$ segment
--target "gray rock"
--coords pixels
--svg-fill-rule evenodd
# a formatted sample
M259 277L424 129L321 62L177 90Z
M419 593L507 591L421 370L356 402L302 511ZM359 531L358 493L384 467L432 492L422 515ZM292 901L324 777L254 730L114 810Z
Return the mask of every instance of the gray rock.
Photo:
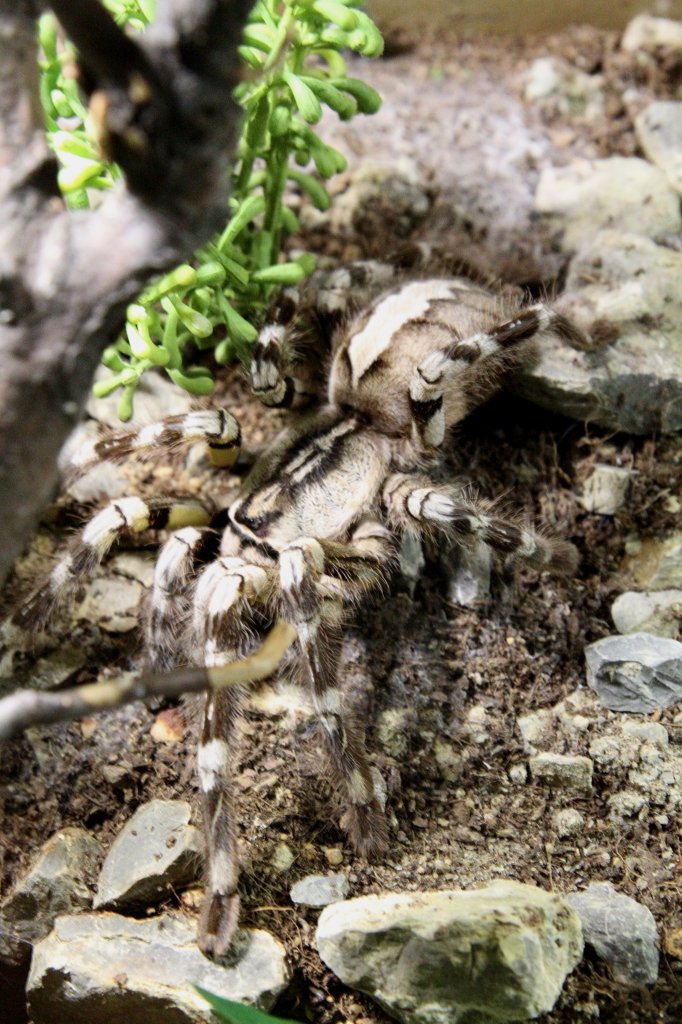
M332 905L322 911L317 931L317 945L321 958L343 982L366 993L376 1000L391 1016L410 1024L452 1024L466 1020L521 1021L552 1009L566 977L580 959L583 945L579 920L563 899L532 886L501 879L481 890L429 892L363 897Z
M414 714L413 709L401 707L383 709L377 717L377 736L380 746L392 757L398 759L406 755L410 734L410 726L414 721Z
M626 28L621 41L621 46L624 51L635 53L640 51L652 53L660 47L682 53L682 23L671 19L655 17L647 14L642 14L635 17Z
M584 892L568 894L566 899L579 916L582 925L585 942L593 947L598 955L608 962L617 981L623 984L636 986L644 984L652 984L657 980L659 959L656 923L650 911L635 900L617 892L609 883L591 883Z
M294 903L314 908L320 908L345 899L349 892L349 883L346 875L342 873L327 875L308 875L294 884L291 889L290 894L291 899Z
M483 543L469 547L460 547L448 552L446 565L450 572L448 583L448 600L463 607L474 607L487 599L490 594L492 566L492 555L490 547Z
M540 709L517 718L517 726L524 740L524 748L527 753L534 753L538 747L548 744L555 729L554 715L551 709Z
M565 251L574 251L591 241L598 232L617 226L619 230L652 238L679 231L682 226L679 199L663 172L640 158L614 156L606 159L573 161L568 167L548 167L541 173L536 192L536 209L556 232L558 240Z
M561 310L593 337L594 351L580 351L549 335L541 345L541 357L536 367L518 377L515 387L518 392L541 405L577 419L590 420L607 427L637 434L682 430L682 290L678 287L682 274L682 254L638 235L605 230L585 244L570 263L565 292L561 298Z
M623 505L632 474L630 470L609 465L596 464L590 474L584 482L582 495L579 499L581 505L588 512L605 515L614 515Z
M92 913L58 918L52 933L35 947L27 988L30 1015L34 1024L118 1024L129 1021L143 1021L147 1024L202 1024L216 1021L207 1004L195 989L195 984L222 997L268 1010L289 981L283 947L265 931L241 932L238 937L238 959L226 966L215 965L198 951L193 923L182 917L169 914L147 920L135 920L108 913Z
M622 636L611 636L595 642L586 648L587 680L590 687L596 691L603 706L615 711L648 713L658 708L671 706L682 699L682 643L645 633L635 633Z
M592 790L593 761L589 758L581 755L564 755L547 752L543 752L530 758L529 765L532 777L535 781L553 787L572 791L579 794L588 795Z
M141 806L129 820L113 842L104 862L98 881L94 907L110 909L137 908L157 904L170 893L196 880L200 871L203 843L200 831L190 824L191 806L185 801L155 799Z
M100 844L85 830L75 827L68 827L53 835L42 847L35 862L25 876L19 880L0 906L0 958L15 962L25 958L28 946L49 933L57 916L75 910L91 906L96 863L101 853Z
M638 142L648 158L665 173L671 186L678 192L682 192L682 103L673 101L659 101L648 105L635 119L635 129Z
M30 671L30 683L31 687L42 690L56 689L64 684L78 671L88 663L88 652L81 647L71 647L64 643L61 647L35 662Z
M74 500L80 502L100 502L121 497L130 493L130 477L124 465L97 459L95 455L94 446L103 437L97 422L89 420L78 425L70 434L60 452L58 464L61 473L65 479L65 492ZM90 461L95 463L84 473L78 469ZM119 420L118 427L122 426Z
M143 589L137 581L121 577L101 577L87 584L84 598L74 609L75 617L98 625L109 633L126 633L136 628L139 623L139 608L143 593Z
M682 620L682 589L641 592L628 591L618 596L612 605L611 613L614 624L620 633L644 632L662 637L675 638L679 631Z

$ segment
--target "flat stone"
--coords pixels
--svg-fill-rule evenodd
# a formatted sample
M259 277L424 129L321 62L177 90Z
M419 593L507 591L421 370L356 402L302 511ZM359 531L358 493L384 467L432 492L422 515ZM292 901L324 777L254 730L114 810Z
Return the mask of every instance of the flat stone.
M107 909L138 908L157 904L169 894L197 880L200 871L203 849L203 839L198 829L189 824L191 813L190 804L184 801L155 799L141 806L129 820L114 841L106 857L99 877L94 907Z
M549 786L573 791L580 794L586 795L592 792L592 783L593 763L590 758L580 755L566 755L544 752L529 758L529 765L532 777L535 781Z
M603 515L614 515L623 505L632 475L629 470L614 466L597 464L584 482L582 495L578 500L586 511Z
M604 116L604 104L603 77L598 74L588 74L565 60L555 57L541 57L532 62L525 77L524 98L529 102L536 102L551 116L561 115L583 121L592 121Z
M561 310L592 338L593 351L581 351L550 335L543 339L540 360L532 370L520 374L513 387L518 393L547 408L579 420L589 420L609 428L639 434L682 430L682 291L678 286L682 275L682 253L658 244L638 234L604 230L585 243L570 263L564 294L559 303Z
M314 908L320 908L345 899L348 895L350 889L347 876L342 873L327 875L307 875L293 885L290 892L291 899L294 903Z
M628 591L618 596L612 605L611 613L614 624L621 634L644 632L662 637L675 638L679 632L682 619L682 589L641 592Z
M535 712L530 712L517 718L517 726L523 738L525 752L534 753L538 747L548 743L555 727L554 716L551 709L541 709Z
M682 103L674 101L658 101L651 104L638 114L635 120L635 131L639 144L648 158L665 173L670 184L678 193L682 192Z
M203 956L196 945L195 925L183 916L168 914L146 920L135 920L106 912L59 917L51 934L35 946L27 988L29 1010L33 1024L111 1024L144 1020L144 1024L212 1024L216 1019L194 986L199 986L221 997L269 1010L289 980L284 948L265 931L246 931L238 934L236 956L227 966L219 966Z
M139 623L139 609L144 589L137 581L121 577L102 577L87 584L85 598L74 609L75 617L98 625L107 632L116 633L126 633L136 628Z
M655 17L648 14L641 14L632 19L626 28L621 41L621 46L623 50L634 53L641 51L653 53L660 48L664 48L677 52L682 52L682 23L672 19Z
M43 846L27 874L17 882L0 906L0 958L16 962L26 957L27 948L50 931L57 916L75 910L91 906L96 864L101 854L100 844L86 830L76 827L68 827L54 834Z
M595 160L577 159L565 167L549 167L542 172L537 186L535 202L537 212L545 217L556 232L558 241L565 251L575 252L602 230L615 228L624 233L629 232L651 238L679 231L682 226L678 197L663 171L640 158L613 156L606 159Z
M583 942L578 918L561 897L515 881L499 880L480 890L411 893L363 897L334 904L321 912L316 941L321 958L344 983L367 993L394 1018L410 1024L449 1024L476 1019L500 1021L523 1020L550 1011L558 997L565 978L581 958Z
M634 986L654 983L658 976L659 955L657 945L657 927L653 916L648 909L633 899L616 891L610 883L591 883L585 891L567 895L566 899L579 916L582 925L585 942L593 947L597 955L608 962L616 980L623 984Z
M597 693L603 706L615 711L647 713L663 707L668 707L682 700L682 643L645 633L635 633L622 636L611 636L595 642L586 648L587 683Z

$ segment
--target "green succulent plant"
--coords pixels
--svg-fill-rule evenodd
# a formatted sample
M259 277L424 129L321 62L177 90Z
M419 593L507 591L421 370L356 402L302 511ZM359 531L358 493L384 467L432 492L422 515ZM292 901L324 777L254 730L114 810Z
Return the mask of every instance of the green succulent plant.
M372 58L382 53L383 40L376 26L355 0L257 0L246 26L238 54L251 71L234 94L244 112L233 172L229 219L223 231L198 251L190 263L177 267L149 286L129 308L123 335L103 353L103 361L112 374L95 385L96 395L103 396L122 389L117 412L124 421L132 415L135 390L147 369L162 368L176 384L197 395L211 394L214 384L211 369L196 356L209 348L218 364L247 358L270 295L276 287L300 283L314 268L314 257L306 252L287 262L282 259L285 238L299 229L297 217L286 198L292 188L306 194L317 209L328 210L331 200L324 182L347 167L344 155L322 141L313 128L327 106L343 120L378 111L381 100L375 89L348 74L344 53L349 50ZM72 73L74 53L60 38L54 17L45 14L40 20L41 93L49 139L60 161L59 183L69 205L81 210L97 203L97 193L112 186L120 175L118 167L104 162L88 132L88 115ZM154 0L104 0L118 22L133 31L141 30L154 16Z

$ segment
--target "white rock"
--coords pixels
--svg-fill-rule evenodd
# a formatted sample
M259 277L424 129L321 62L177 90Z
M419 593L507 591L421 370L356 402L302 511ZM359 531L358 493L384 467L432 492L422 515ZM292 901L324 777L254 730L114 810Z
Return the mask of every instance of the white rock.
M626 567L638 586L648 590L682 589L682 531L665 536L648 538L640 542L627 561Z
M105 912L58 917L53 932L35 946L27 988L30 1015L34 1024L64 1024L77 1021L92 1024L110 1024L114 1021L143 1021L147 1024L212 1024L216 1019L206 1002L195 989L197 985L221 997L269 1010L289 980L283 946L265 931L246 931L238 934L234 960L227 966L215 964L201 954L197 946L194 924L185 918L169 914L147 920L136 920Z
M195 406L195 399L190 394L171 382L165 373L152 371L144 374L136 391L134 401L134 417L130 424L122 423L118 416L117 408L121 393L120 389L105 398L98 398L91 394L86 407L87 413L94 419L117 430L131 429L157 421L171 415L180 415L188 412ZM100 366L95 380L104 379L112 376L111 372Z
M609 465L596 464L590 476L584 481L582 496L579 500L584 509L589 512L605 515L614 515L623 505L632 474L630 470Z
M524 741L524 748L527 753L532 753L540 746L546 745L550 740L554 727L554 716L551 709L542 709L535 712L531 712L517 718L517 725Z
M614 624L620 633L644 632L663 637L676 638L682 621L682 589L665 590L644 592L626 592L618 596L612 605L611 613Z
M621 46L625 51L634 53L639 51L652 52L661 47L675 51L682 51L682 23L671 19L655 17L648 14L642 14L635 17L627 26L621 41Z
M635 120L635 130L640 146L648 158L665 173L670 184L678 193L682 192L682 103L674 101L658 101L651 104L638 114Z
M98 625L107 632L116 633L126 633L136 628L139 623L139 609L144 588L136 581L122 577L101 577L87 584L84 598L74 609L75 617Z
M334 904L322 911L317 932L317 945L321 958L345 983L372 996L390 1015L410 1024L442 1024L472 1018L498 1021L527 1019L549 1011L555 1003L567 974L573 969L582 954L582 937L578 920L562 898L532 886L501 879L480 890L409 893L397 895L369 896Z
M349 885L347 876L343 872L330 875L308 875L301 879L292 886L290 893L291 899L294 903L315 908L321 908L344 899L349 895Z
M588 242L601 230L615 228L624 233L630 232L652 238L679 230L682 226L679 199L663 172L640 158L615 156L599 160L577 160L566 167L549 167L541 173L536 192L536 209L556 227L561 246L568 251L575 251Z
M601 75L590 75L564 60L554 57L542 57L533 61L526 75L524 94L525 99L530 102L541 102L542 106L565 116L586 120L592 120L603 115L604 107L603 79Z
M579 794L588 795L592 790L593 761L589 758L581 755L564 755L547 752L543 752L530 758L529 765L532 777L535 781L549 786L573 791Z
M567 807L556 810L552 816L552 823L555 830L560 838L567 838L579 834L584 828L585 820L581 812L574 808Z

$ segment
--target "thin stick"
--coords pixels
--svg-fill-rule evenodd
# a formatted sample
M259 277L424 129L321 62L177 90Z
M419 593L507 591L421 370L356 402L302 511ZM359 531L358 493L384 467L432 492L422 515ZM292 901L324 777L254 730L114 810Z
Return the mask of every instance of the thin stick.
M159 696L176 697L186 693L220 689L237 685L257 682L272 674L297 636L294 627L282 621L277 621L259 648L246 658L220 666L202 667L182 667L166 673L146 673L136 678L116 677L54 693L45 693L32 690L20 690L0 700L0 742L11 738L31 726L54 723L63 720L72 720L138 700L146 701Z

